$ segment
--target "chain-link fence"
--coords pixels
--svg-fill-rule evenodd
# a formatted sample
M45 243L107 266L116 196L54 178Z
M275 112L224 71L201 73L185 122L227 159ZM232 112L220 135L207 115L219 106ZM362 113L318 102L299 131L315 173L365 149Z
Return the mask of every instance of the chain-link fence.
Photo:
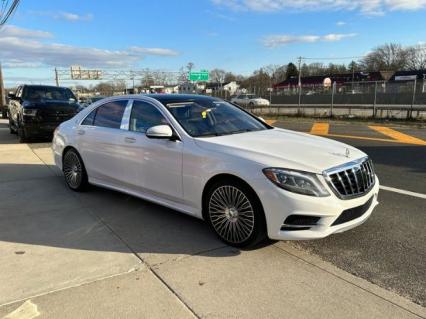
M324 117L351 117L374 118L426 119L426 81L422 81L378 82L359 82L335 83L328 86L320 85L302 86L301 90L296 86L276 90L272 92L265 90L257 90L256 95L270 101L270 106L256 107L249 108L252 112L263 115L290 115ZM211 95L230 100L231 96L227 91L218 91Z

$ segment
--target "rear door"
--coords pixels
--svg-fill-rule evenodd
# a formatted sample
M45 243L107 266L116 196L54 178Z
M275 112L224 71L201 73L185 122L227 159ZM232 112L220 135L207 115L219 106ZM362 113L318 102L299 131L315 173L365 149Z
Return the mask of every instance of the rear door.
M90 179L91 179L111 185L120 185L124 180L121 168L127 164L123 162L126 158L122 151L121 144L124 138L126 131L121 129L121 125L126 108L129 103L129 99L120 99L107 102L98 107L89 114L81 123L77 129L77 145L86 167Z

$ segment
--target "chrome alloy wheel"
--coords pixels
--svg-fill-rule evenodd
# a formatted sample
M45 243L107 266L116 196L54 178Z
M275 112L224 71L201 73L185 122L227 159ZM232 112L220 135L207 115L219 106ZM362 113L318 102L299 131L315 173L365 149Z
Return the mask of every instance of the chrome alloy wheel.
M229 242L237 244L246 241L252 234L254 230L254 211L252 205L246 195L236 187L228 185L224 185L217 188L212 194L209 201L209 215L211 223L217 233L224 239Z
M83 174L83 170L81 162L78 156L75 152L71 151L65 155L63 166L63 170L65 177L66 181L70 187L75 189L79 187L82 181Z

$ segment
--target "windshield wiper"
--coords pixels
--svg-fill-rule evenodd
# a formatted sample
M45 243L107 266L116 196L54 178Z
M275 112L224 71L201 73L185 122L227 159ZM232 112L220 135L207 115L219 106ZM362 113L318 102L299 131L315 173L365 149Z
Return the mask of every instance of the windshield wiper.
M235 134L247 132L251 132L254 130L248 129L241 129L243 130L238 130L227 133L230 134Z

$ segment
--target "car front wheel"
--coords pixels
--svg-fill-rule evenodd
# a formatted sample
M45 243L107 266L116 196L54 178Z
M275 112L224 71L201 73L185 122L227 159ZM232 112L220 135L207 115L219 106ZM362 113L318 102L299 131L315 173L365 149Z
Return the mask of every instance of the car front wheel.
M63 172L65 179L66 183L71 190L78 191L84 191L88 184L88 179L84 164L79 154L74 149L70 149L64 154L63 159Z
M11 118L9 116L9 128L10 134L15 134L17 133L15 128L14 125L14 124Z
M253 190L244 183L232 180L223 181L216 183L211 187L207 197L207 202L205 206L207 213L208 222L220 239L231 246L240 247L244 247L253 246L262 241L266 238L266 230L264 213L260 202Z
M17 132L19 140L20 143L24 143L28 141L28 135L25 130L22 124L23 123L19 123L17 128Z

